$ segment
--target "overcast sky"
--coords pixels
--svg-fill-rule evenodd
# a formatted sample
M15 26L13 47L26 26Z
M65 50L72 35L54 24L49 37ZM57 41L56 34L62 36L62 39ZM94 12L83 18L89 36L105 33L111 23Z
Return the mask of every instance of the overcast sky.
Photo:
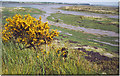
M75 3L83 3L96 2L118 2L120 0L1 0L4 1L14 1L27 2L62 2Z

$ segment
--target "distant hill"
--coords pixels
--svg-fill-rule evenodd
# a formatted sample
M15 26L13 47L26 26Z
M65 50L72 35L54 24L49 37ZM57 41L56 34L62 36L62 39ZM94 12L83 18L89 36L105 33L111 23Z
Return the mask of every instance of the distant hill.
M90 5L94 5L103 6L117 6L118 7L119 6L118 2L91 2Z

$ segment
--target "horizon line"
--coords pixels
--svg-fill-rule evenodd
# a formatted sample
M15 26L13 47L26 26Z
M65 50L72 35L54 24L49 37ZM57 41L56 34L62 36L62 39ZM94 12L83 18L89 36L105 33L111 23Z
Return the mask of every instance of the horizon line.
M0 2L50 2L50 1L0 1ZM56 2L56 3L75 3L75 2ZM86 2L76 2L76 3L86 3ZM94 2L88 2L88 3L94 3ZM118 1L118 2L120 2ZM55 2L55 1L54 2ZM98 3L98 2L97 2ZM116 2L117 3L117 2Z

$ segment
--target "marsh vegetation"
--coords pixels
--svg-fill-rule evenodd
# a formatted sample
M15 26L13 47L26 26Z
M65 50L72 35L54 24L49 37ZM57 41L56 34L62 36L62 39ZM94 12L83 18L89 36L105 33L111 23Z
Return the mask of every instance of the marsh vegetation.
M55 32L59 32L59 36L54 36L49 45L45 43L41 45L36 45L34 49L34 47L30 47L22 49L20 47L24 47L24 43L19 43L22 41L20 40L17 41L21 41L19 42L14 42L11 40L7 42L6 43L3 39L2 48L2 70L3 74L118 74L119 70L118 66L119 64L118 46L113 46L103 43L98 42L94 41L96 40L113 44L118 45L118 40L117 43L118 37L119 36L112 37L110 36L87 33L83 31L72 30L66 27L67 28L59 27L61 26L51 25L50 26L49 21L54 21L52 22L58 23L63 22L61 23L69 24L72 26L76 26L88 28L100 29L108 31L112 31L118 33L118 23L117 19L109 18L99 18L93 17L79 16L68 14L56 13L52 13L51 15L47 17L49 29L50 32L53 28L58 30ZM13 7L3 7L2 10L3 15L2 16L2 22L3 31L5 28L5 23L10 23L6 21L6 18L11 17L11 18L17 14L23 15L30 14L31 16L36 14L44 16L46 12L43 11L38 9L25 7L17 7L19 8ZM30 29L34 31L28 35L30 35L34 32L36 32L36 30ZM33 38L31 37L30 37L25 41L29 41L29 38ZM23 38L21 34L21 39L25 39ZM32 44L36 42L31 42L31 44ZM42 34L46 34L45 32ZM42 39L44 40L44 36ZM42 25L38 26L41 27ZM29 34L24 35L26 36ZM37 37L36 35L33 36ZM37 18L34 19L37 20ZM15 27L14 27L14 28L18 29ZM34 20L33 23L34 25ZM23 27L22 30L24 29ZM17 31L12 31L15 32Z
M95 13L108 14L118 14L118 7L114 7L100 6L88 6L82 5L84 6L80 5L77 5L79 6L69 6L61 7L60 9L72 11L79 11L90 12Z

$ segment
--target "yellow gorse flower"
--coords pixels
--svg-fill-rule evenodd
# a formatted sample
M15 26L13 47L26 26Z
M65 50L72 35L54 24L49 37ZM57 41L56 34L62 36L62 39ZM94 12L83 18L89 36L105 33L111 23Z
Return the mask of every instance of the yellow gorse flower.
M3 38L2 36L3 41L8 41L12 39L13 40L16 42L24 44L27 46L27 45L31 45L32 43L32 46L46 44L50 44L53 39L53 37L58 36L59 32L56 31L58 30L53 30L53 28L50 32L50 26L49 28L48 22L43 23L41 20L41 18L40 16L38 21L36 18L35 18L31 16L30 15L30 14L22 16L17 14L14 17L10 18L6 18L6 21L9 22L4 25L5 29L6 30L3 30L2 34Z
M39 56L36 57L39 58Z

